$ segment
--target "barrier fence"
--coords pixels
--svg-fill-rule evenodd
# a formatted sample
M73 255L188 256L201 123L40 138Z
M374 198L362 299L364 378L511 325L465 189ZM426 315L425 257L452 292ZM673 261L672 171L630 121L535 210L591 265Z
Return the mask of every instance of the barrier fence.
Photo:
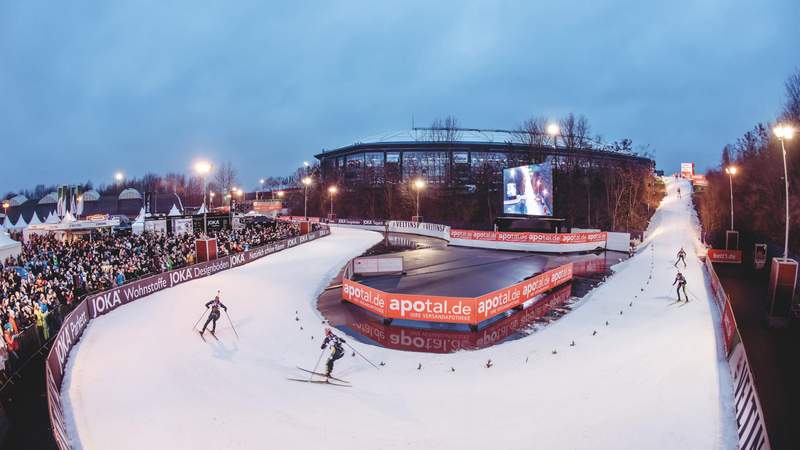
M201 278L252 262L265 256L323 237L330 233L328 227L306 234L251 249L244 252L154 275L87 297L70 313L64 319L45 361L46 388L50 421L55 440L60 450L71 450L72 446L66 431L66 426L60 392L69 353L78 341L90 321L97 317L111 312L123 305L145 297L156 292L196 279Z
M391 220L387 221L380 220L336 219L328 223L345 227L355 227L377 231L414 234L442 239L455 246L522 251L554 252L559 253L592 251L598 248L606 248L619 251L628 251L630 233L588 232L563 233L517 232L505 232L453 229L445 225L421 222ZM302 217L285 217L284 220L302 220Z
M432 322L466 324L475 326L510 309L517 307L539 295L555 288L571 280L573 275L573 263L568 263L511 286L494 291L478 297L458 297L389 293L359 283L351 279L353 271L351 267L346 268L343 276L342 299L359 306L384 318Z
M744 449L762 449L767 450L771 448L767 433L763 412L740 333L736 324L729 297L725 292L713 266L712 259L707 257L703 263L709 276L712 293L721 317L721 329L727 362L733 381L739 448Z

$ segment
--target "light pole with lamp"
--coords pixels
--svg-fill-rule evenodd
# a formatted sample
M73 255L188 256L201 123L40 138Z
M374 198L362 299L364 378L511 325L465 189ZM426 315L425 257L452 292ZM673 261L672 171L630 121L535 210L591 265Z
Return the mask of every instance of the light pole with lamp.
M731 221L730 230L726 231L726 249L733 250L738 250L739 246L739 233L734 228L734 216L733 195L732 180L733 176L737 174L738 169L734 166L725 167L725 172L729 175L730 191L730 207Z
M551 123L547 126L546 130L547 134L551 136L553 140L553 148L557 148L557 136L560 132L560 127L555 123Z
M206 196L207 184L206 175L210 172L212 168L211 164L206 161L199 161L195 163L194 169L201 178L203 185L203 198L202 202L203 210L203 232L204 236L207 236L207 214L208 206L206 203Z
M416 192L416 214L413 221L420 222L420 191L425 188L426 184L425 180L421 178L417 178L413 183L413 187L415 188Z
M6 224L9 220L7 213L8 208L10 207L10 204L6 199L2 204L4 211L4 220L3 224Z
M734 230L734 214L733 201L732 178L736 174L738 169L734 166L730 166L725 168L725 172L729 175L730 189L730 207L731 221L730 230Z
M259 180L260 185L260 189L258 197L259 201L263 195L263 191L264 187L265 179L263 179L263 178Z
M330 201L330 211L328 217L329 221L334 219L335 217L333 213L333 205L334 197L337 193L338 192L338 188L334 185L335 186L330 186L328 189Z
M794 134L794 130L792 127L784 125L777 125L773 131L780 141L783 159L785 190L786 219L785 226L785 243L783 256L784 260L788 260L788 248L789 226L789 207L788 174L786 158L785 140L791 140Z
M307 213L307 202L308 198L307 194L309 185L313 182L312 181L310 177L307 176L302 179L302 183L304 186L304 217L307 221L308 218Z
M791 126L779 124L772 131L780 141L783 160L785 191L785 237L783 258L773 257L771 266L769 290L770 305L768 315L768 325L773 326L787 326L792 313L794 294L797 282L798 262L789 258L788 247L790 220L788 172L786 160L786 154L785 141L792 139L795 130Z
M123 172L119 171L114 174L115 183L117 186L118 191L121 187L122 183L124 179L124 175ZM118 192L116 198L116 203L117 209L116 213L119 214L120 212L120 207L119 196L121 192Z

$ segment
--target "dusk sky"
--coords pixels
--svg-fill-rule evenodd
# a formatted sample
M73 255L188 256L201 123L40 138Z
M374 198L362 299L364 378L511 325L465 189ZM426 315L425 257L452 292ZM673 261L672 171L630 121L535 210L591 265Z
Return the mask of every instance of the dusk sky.
M632 1L472 2L249 2L145 1L127 2L66 2L10 1L0 3L0 192L37 185L82 182L109 183L117 169L136 177L148 172L189 171L192 161L203 156L214 162L233 161L243 186L253 189L259 177L288 174L323 148L339 147L372 135L411 127L412 114L417 125L427 125L435 118L454 114L465 128L511 128L533 115L557 118L569 112L587 115L594 133L609 141L628 137L655 152L658 168L674 172L681 161L696 161L701 171L718 163L721 148L761 121L773 121L783 107L784 81L800 63L800 0L753 1L727 0L652 2Z

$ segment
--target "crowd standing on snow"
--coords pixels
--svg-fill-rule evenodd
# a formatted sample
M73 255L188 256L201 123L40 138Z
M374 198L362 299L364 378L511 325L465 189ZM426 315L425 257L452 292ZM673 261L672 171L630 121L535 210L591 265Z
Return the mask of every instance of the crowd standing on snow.
M140 235L95 234L71 241L61 241L52 236L32 236L23 246L20 254L0 262L0 324L3 334L0 344L0 371L14 369L22 350L35 350L59 328L62 314L57 314L62 306L70 307L88 294L109 289L139 278L193 264L195 260L194 234L167 235L146 232ZM218 240L219 257L245 251L250 248L299 235L300 231L297 225L286 222L251 223L242 230L227 230L213 234ZM35 325L37 333L22 333ZM21 235L11 237L21 241Z

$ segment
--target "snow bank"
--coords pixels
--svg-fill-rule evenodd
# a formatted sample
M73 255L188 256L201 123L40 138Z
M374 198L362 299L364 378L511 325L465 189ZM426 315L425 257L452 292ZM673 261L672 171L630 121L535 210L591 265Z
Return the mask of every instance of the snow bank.
M519 449L736 448L736 436L730 379L715 336L716 319L694 246L698 233L687 194L678 200L675 189L691 190L686 182L668 180L668 196L661 204L638 255L616 267L616 274L590 294L575 311L527 338L483 350L440 355L400 352L355 343L364 356L387 365L378 370L349 353L337 363L335 374L354 383L352 389L286 381L300 374L294 366L312 367L320 354L321 318L315 307L316 295L348 260L381 239L377 233L336 227L330 237L267 257L257 262L155 294L90 323L69 364L62 395L70 429L78 448L250 449L255 448L306 449L494 448ZM218 332L221 341L204 342L189 329L218 288L242 339L237 341L223 315ZM674 256L681 245L689 252L686 274L691 300L686 306L673 303Z

